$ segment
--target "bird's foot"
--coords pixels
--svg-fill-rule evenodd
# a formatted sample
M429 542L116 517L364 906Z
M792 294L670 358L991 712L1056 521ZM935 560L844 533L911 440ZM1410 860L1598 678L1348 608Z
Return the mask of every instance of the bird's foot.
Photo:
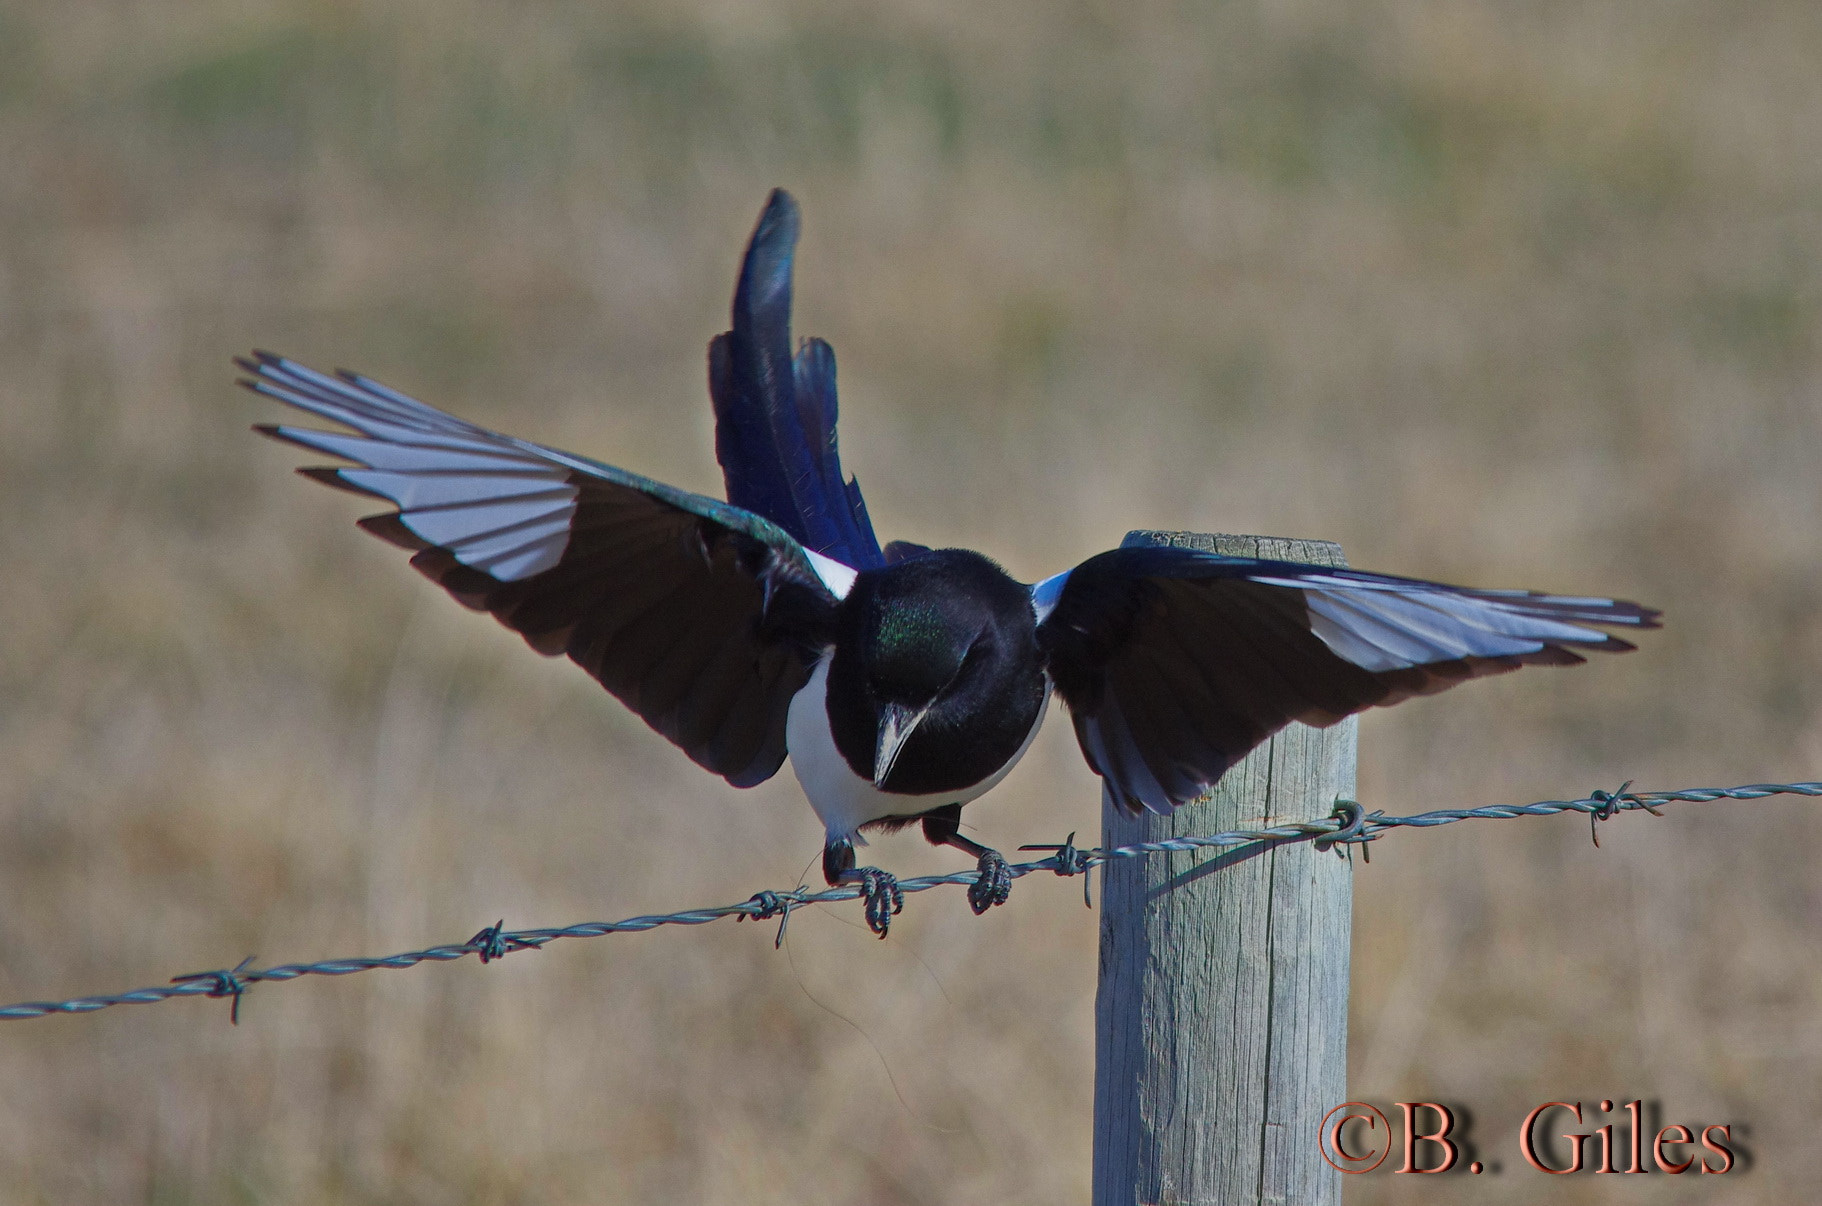
M993 906L1003 904L1009 898L1013 877L1006 861L999 852L987 849L979 857L978 864L979 872L977 880L967 889L967 898L974 913L980 915Z
M876 867L851 868L841 874L843 881L860 884L865 903L865 917L869 929L881 939L886 938L893 916L903 911L904 895L895 876Z

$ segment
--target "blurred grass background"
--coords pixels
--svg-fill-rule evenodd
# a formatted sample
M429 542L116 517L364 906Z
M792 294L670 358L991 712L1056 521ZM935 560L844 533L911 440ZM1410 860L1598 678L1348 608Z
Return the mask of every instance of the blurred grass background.
M1457 581L1631 596L1666 608L1669 624L1635 656L1479 684L1363 721L1361 799L1394 812L1578 794L1631 777L1647 788L1817 777L1822 753L1822 9L1807 0L1247 0L1219 5L675 0L597 5L216 0L52 6L0 0L0 999L118 990L198 968L386 951L464 937L485 923L554 924L733 900L794 881L820 837L790 775L747 794L705 776L575 671L451 604L351 522L361 505L291 477L298 455L247 433L275 413L232 387L228 356L257 345L365 371L461 415L716 492L703 346L723 326L738 254L769 186L790 186L805 206L797 324L840 354L845 446L883 536L979 546L1034 580L1146 526L1333 537L1359 566ZM0 1203L1063 1202L1087 1197L1096 929L1071 883L1025 880L1010 907L975 920L956 893L918 897L882 944L847 910L796 917L787 956L750 925L611 938L506 960L256 990L231 1029L223 1005L185 1003L10 1025L0 1032ZM1813 802L1769 801L1626 817L1593 849L1579 817L1396 835L1357 870L1352 1095L1467 1102L1498 1177L1354 1179L1348 1201L1710 1201L1701 1178L1541 1177L1517 1159L1517 1120L1545 1099L1658 1098L1665 1123L1733 1123L1755 1157L1728 1202L1801 1201L1821 1169L1812 1121L1822 1110L1822 818ZM1098 829L1096 788L1057 722L1017 776L969 813L981 839L1004 848ZM908 834L877 845L901 871L955 866Z

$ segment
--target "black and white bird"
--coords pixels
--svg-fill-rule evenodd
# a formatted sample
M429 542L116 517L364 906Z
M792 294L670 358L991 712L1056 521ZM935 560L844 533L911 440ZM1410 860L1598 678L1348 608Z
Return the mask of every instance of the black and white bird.
M770 779L788 758L826 833L822 868L829 883L861 883L882 937L898 899L891 875L855 862L865 831L920 824L927 839L974 856L980 873L968 896L977 913L1006 899L1011 880L1002 856L960 833L961 808L1002 781L1031 743L1054 690L1068 707L1082 752L1116 807L1166 812L1205 793L1249 750L1292 720L1317 725L1526 664L1578 664L1581 650L1626 651L1635 646L1598 628L1655 628L1658 612L1621 600L1459 587L1350 570L1170 548L1117 548L1028 587L980 552L877 541L860 491L838 461L835 355L820 338L793 349L789 323L798 208L783 190L773 192L747 248L732 306L732 329L709 343L709 380L727 501L690 493L609 465L472 425L352 372L325 375L267 352L239 361L248 388L356 432L262 425L264 433L353 463L301 471L322 482L389 501L398 509L359 521L370 532L415 551L411 564L467 606L490 613L545 655L566 654L696 763L742 788Z

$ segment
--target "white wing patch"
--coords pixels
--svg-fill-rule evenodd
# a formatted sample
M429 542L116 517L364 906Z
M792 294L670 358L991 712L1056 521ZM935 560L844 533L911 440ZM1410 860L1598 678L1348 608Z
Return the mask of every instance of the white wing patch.
M262 364L259 388L279 400L361 431L362 437L286 426L273 431L290 442L357 462L360 467L332 471L343 483L397 504L399 522L427 543L448 549L458 561L503 582L527 578L556 566L567 546L579 492L568 480L573 468L534 445L496 434L442 413L366 379L342 380L284 360Z
M1037 624L1042 624L1054 610L1057 605L1064 587L1072 571L1065 571L1043 580L1031 587L1032 602Z
M805 547L805 552L812 566L824 584L837 599L845 598L857 578L857 571L843 563Z
M305 428L284 428L288 440L305 447L364 463L373 469L411 472L494 471L511 472L524 469L529 462L516 450L486 445L469 451L471 445L452 438L439 438L434 442L400 443ZM425 436L414 433L403 438L425 441ZM336 418L351 425L351 420Z
M1304 591L1313 632L1337 655L1369 671L1385 671L1468 657L1503 657L1536 652L1552 641L1600 646L1613 638L1577 623L1636 624L1638 618L1615 612L1612 600L1535 594L1518 591L1454 591L1420 583L1312 574L1306 577L1257 577L1250 580Z

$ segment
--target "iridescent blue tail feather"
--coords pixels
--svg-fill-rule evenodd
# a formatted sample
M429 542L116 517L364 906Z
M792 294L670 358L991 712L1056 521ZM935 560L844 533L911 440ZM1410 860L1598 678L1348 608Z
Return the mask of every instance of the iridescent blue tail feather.
M716 419L716 446L730 503L771 519L807 548L860 570L885 563L856 481L843 477L838 450L835 357L827 342L811 338L792 356L790 325L793 254L799 228L797 205L787 192L774 189L748 246L732 308L732 329L710 344L710 387Z

